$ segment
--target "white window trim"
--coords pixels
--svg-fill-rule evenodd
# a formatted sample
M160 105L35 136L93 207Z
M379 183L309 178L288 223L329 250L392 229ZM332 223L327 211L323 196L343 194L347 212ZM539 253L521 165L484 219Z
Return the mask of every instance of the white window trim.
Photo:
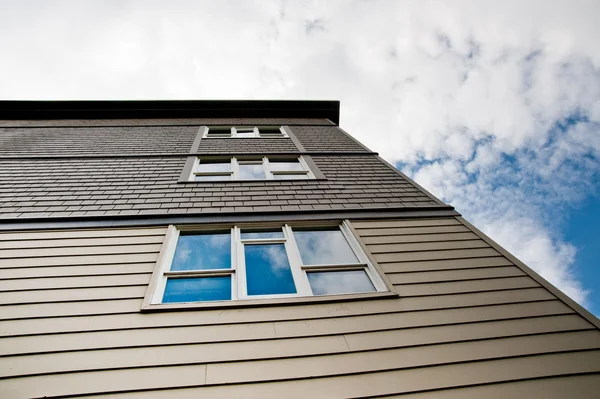
M260 131L260 126L241 126L235 127L235 126L230 128L230 134L224 133L217 135L209 135L210 127L207 127L202 134L202 138L206 138L210 139L215 138L261 138L259 137L266 138L290 138L283 126L280 126L279 129L282 135L278 137L273 137L269 135L261 136ZM238 136L238 130L252 130L253 136Z
M196 157L188 179L189 182L208 183L212 181L195 181L195 175L218 176L231 176L230 180L226 178L222 180L213 180L216 181L254 181L277 180L274 175L285 176L290 176L307 175L306 179L299 180L307 180L316 179L314 174L303 157L304 156L288 157L287 159L297 158L303 169L302 171L271 171L268 156L259 156L255 157L252 156L248 157L239 157L221 158L223 160L229 159L231 164L231 172L197 172L200 162L200 157ZM239 163L252 162L253 161L262 164L265 175L265 179L240 179ZM214 160L218 160L219 158L214 158ZM277 158L271 157L272 160Z
M303 265L300 253L293 234L293 227L307 227L302 224L255 225L241 225L195 229L188 227L169 226L153 278L144 302L148 308L155 308L166 307L170 308L189 305L209 306L213 304L233 304L272 299L282 300L287 299L297 299L339 297L367 297L389 292L388 287L352 233L347 220L339 224L323 223L307 225L314 228L325 227L338 227L346 239L359 262L351 264L311 265ZM247 295L246 283L244 245L274 244L284 244L297 294ZM190 271L170 271L178 240L181 231L195 231L200 232L223 231L230 230L231 238L231 269L218 269ZM212 276L231 275L231 300L215 301L162 303L168 277L178 276L193 277ZM372 292L319 295L314 295L310 286L307 273L313 271L345 271L347 270L365 270L376 291ZM241 239L241 229L263 229L265 228L281 228L284 234L284 238L260 239Z

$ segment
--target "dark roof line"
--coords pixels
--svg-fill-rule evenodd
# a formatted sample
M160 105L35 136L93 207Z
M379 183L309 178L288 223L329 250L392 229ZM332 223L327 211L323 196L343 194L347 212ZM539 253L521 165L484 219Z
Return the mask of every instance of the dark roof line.
M158 100L142 101L0 101L0 119L17 120L52 119L112 119L135 118L269 118L326 118L339 125L340 101L276 100Z

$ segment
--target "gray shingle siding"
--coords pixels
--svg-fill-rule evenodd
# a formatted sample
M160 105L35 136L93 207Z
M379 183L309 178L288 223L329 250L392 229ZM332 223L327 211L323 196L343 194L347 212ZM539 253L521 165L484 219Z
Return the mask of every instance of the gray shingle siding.
M313 160L326 176L328 180L182 183L177 182L186 157L154 158L53 159L33 161L27 160L0 160L0 218L88 216L171 213L201 213L212 212L304 210L319 209L360 209L438 206L435 202L372 155L360 156L314 156Z
M78 128L0 128L0 156L45 155L63 155L128 154L179 153L189 151L198 131L198 127L190 126L166 126L162 127L130 127Z
M322 151L327 152L332 151L367 152L367 150L345 134L336 126L296 126L291 129L292 131L307 151Z
M189 152L198 133L199 126L160 126L36 128L0 128L0 166L0 219L40 218L49 217L154 215L265 211L389 209L440 206L436 201L420 190L335 126L291 125L290 129L305 149L313 153L311 159L325 177L316 180L191 183L178 182ZM299 153L298 149L291 138L214 139L201 139L198 153L208 155L238 153L258 154L267 153ZM221 125L279 124L287 121L279 120L220 119ZM57 158L34 159L38 156L57 156ZM95 154L96 158L79 157ZM33 159L17 159L28 155ZM325 124L327 120L313 120ZM115 121L94 121L100 123Z

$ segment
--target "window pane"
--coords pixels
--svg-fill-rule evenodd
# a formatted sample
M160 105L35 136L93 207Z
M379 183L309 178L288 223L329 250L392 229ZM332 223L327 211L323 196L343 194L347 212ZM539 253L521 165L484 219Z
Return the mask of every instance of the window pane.
M208 133L209 136L231 136L231 128L227 127L210 127Z
M164 303L181 302L193 302L208 301L231 300L231 276L224 276L220 277L184 278L168 278L162 302Z
M196 175L195 177L195 181L218 181L231 180L231 175Z
M355 271L316 272L307 273L308 279L314 295L340 294L347 293L353 293L372 292L376 291L368 276L364 270L359 270Z
M171 268L172 271L182 270L231 269L231 237L230 233L221 233L219 234L181 234L178 240Z
M293 180L304 179L308 179L308 175L306 174L274 174L273 176L275 180Z
M284 238L284 234L281 230L269 231L251 231L245 230L241 232L241 239L257 239L280 238Z
M339 228L334 230L300 231L294 231L294 236L304 265L333 264L339 264L358 263L358 260L352 250Z
M296 290L284 244L271 244L267 245L244 245L245 254L247 289L248 295L294 294Z
M281 128L277 127L273 126L274 127L260 127L259 130L259 134L262 136L270 136L268 137L275 136L283 136L283 134L280 129Z
M258 165L248 164L240 164L239 167L240 175L240 179L251 179L249 180L258 179L262 180L266 179L264 169L262 164Z
M302 171L304 170L302 166L298 160L285 160L269 159L269 166L272 171Z
M197 171L198 172L210 173L213 172L231 172L231 161L223 161L217 162L201 161L198 166Z

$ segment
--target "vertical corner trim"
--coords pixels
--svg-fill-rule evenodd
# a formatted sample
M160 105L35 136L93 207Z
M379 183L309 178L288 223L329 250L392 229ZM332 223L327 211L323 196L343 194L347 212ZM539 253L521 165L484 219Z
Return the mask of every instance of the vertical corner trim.
M306 150L298 139L289 127L290 126L282 126L282 128L295 145L299 152L305 152Z
M308 166L310 170L313 174L316 180L317 179L327 179L327 178L321 171L316 164L309 155L303 155L302 157Z
M190 153L197 153L199 148L200 142L205 133L208 128L207 126L200 126L198 130L194 141L190 150Z
M188 156L182 171L179 177L178 182L186 182L190 181L190 176L192 172L192 169L196 160L196 156Z

